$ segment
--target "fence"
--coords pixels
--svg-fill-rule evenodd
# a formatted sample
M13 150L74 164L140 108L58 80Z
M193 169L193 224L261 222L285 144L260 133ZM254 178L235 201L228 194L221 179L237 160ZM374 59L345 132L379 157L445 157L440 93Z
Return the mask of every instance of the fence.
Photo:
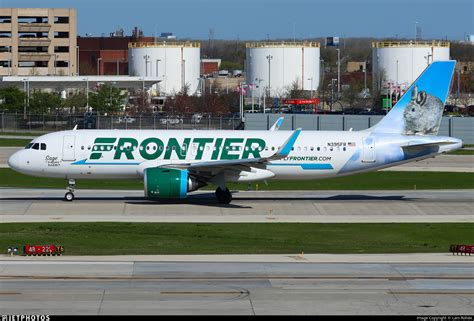
M347 131L351 129L356 130L362 130L373 126L381 120L384 116L354 115L325 115L303 114L282 114L285 118L280 130L293 130L300 127L304 130L330 130ZM465 144L474 144L474 117L443 117L441 123L438 135L445 136L456 137L462 139ZM265 130L270 128L278 118L282 116L281 114L245 114L245 130Z
M5 132L28 131L40 133L71 129L76 125L81 129L190 129L213 130L226 130L243 129L244 125L239 118L215 117L205 117L201 118L191 117L175 117L141 116L124 118L116 116L58 115L27 115L25 120L22 114L13 114L1 113L0 131ZM292 130L299 128L306 130L338 130L347 131L351 129L356 130L366 129L376 124L384 116L354 115L323 115L301 114L284 114L285 118L280 130ZM456 137L461 139L467 144L474 144L474 117L443 117L438 135ZM245 114L245 130L268 130L282 114Z
M76 125L81 129L185 129L227 130L238 129L243 129L243 124L240 118L214 117L204 117L200 118L192 117L173 117L145 116L129 117L90 115L49 115L45 114L39 115L30 114L25 118L20 114L12 114L2 113L0 123L0 131L5 132L29 131L40 133L72 129Z

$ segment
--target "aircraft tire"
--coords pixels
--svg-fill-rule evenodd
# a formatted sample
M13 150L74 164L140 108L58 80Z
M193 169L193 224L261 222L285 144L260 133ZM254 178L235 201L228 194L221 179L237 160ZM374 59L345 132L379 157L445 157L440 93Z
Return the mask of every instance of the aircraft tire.
M73 201L75 196L74 195L72 192L67 192L64 197L65 202L66 201L70 201L69 202Z
M229 204L232 200L232 195L228 188L225 188L225 190L223 190L219 187L218 187L215 192L216 196L217 199L220 204Z

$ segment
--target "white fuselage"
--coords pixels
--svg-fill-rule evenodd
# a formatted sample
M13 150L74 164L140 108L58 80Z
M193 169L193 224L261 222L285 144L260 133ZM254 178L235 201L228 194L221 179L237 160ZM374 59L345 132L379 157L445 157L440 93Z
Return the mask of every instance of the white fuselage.
M9 160L9 165L17 171L34 176L83 179L142 179L144 169L163 165L261 157L269 157L276 152L292 133L291 131L230 131L186 130L180 131L166 130L73 130L52 133L36 138L32 143L38 143L38 149L28 148L15 153ZM284 179L293 180L327 178L387 167L430 156L462 147L462 143L459 139L447 137L431 136L422 137L392 134L374 134L369 131L352 132L322 131L302 131L287 158L268 163L264 168L254 168L250 171L234 171L226 174L225 181L254 181L270 179ZM410 155L403 152L401 147L413 141L426 143L444 141L449 143L436 149Z

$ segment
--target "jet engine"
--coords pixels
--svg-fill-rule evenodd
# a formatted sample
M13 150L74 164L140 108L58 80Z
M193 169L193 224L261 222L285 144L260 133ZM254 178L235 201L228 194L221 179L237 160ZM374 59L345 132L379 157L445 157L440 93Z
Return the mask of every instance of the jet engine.
M206 185L205 183L201 182L194 177L190 176L187 170L165 168L161 168L148 168L144 170L144 184L145 196L148 198L186 198L187 193L198 189Z

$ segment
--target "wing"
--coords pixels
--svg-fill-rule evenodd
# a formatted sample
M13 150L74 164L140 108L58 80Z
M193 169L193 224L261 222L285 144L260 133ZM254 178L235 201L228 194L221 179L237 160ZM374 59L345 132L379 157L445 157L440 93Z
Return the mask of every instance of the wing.
M277 151L277 152L269 157L229 160L222 160L187 163L171 164L159 166L161 167L180 169L186 169L190 174L207 180L223 172L228 172L239 173L242 171L246 171L250 172L252 168L260 168L264 169L269 162L282 159L288 156L301 132L301 128L297 128L285 142Z

